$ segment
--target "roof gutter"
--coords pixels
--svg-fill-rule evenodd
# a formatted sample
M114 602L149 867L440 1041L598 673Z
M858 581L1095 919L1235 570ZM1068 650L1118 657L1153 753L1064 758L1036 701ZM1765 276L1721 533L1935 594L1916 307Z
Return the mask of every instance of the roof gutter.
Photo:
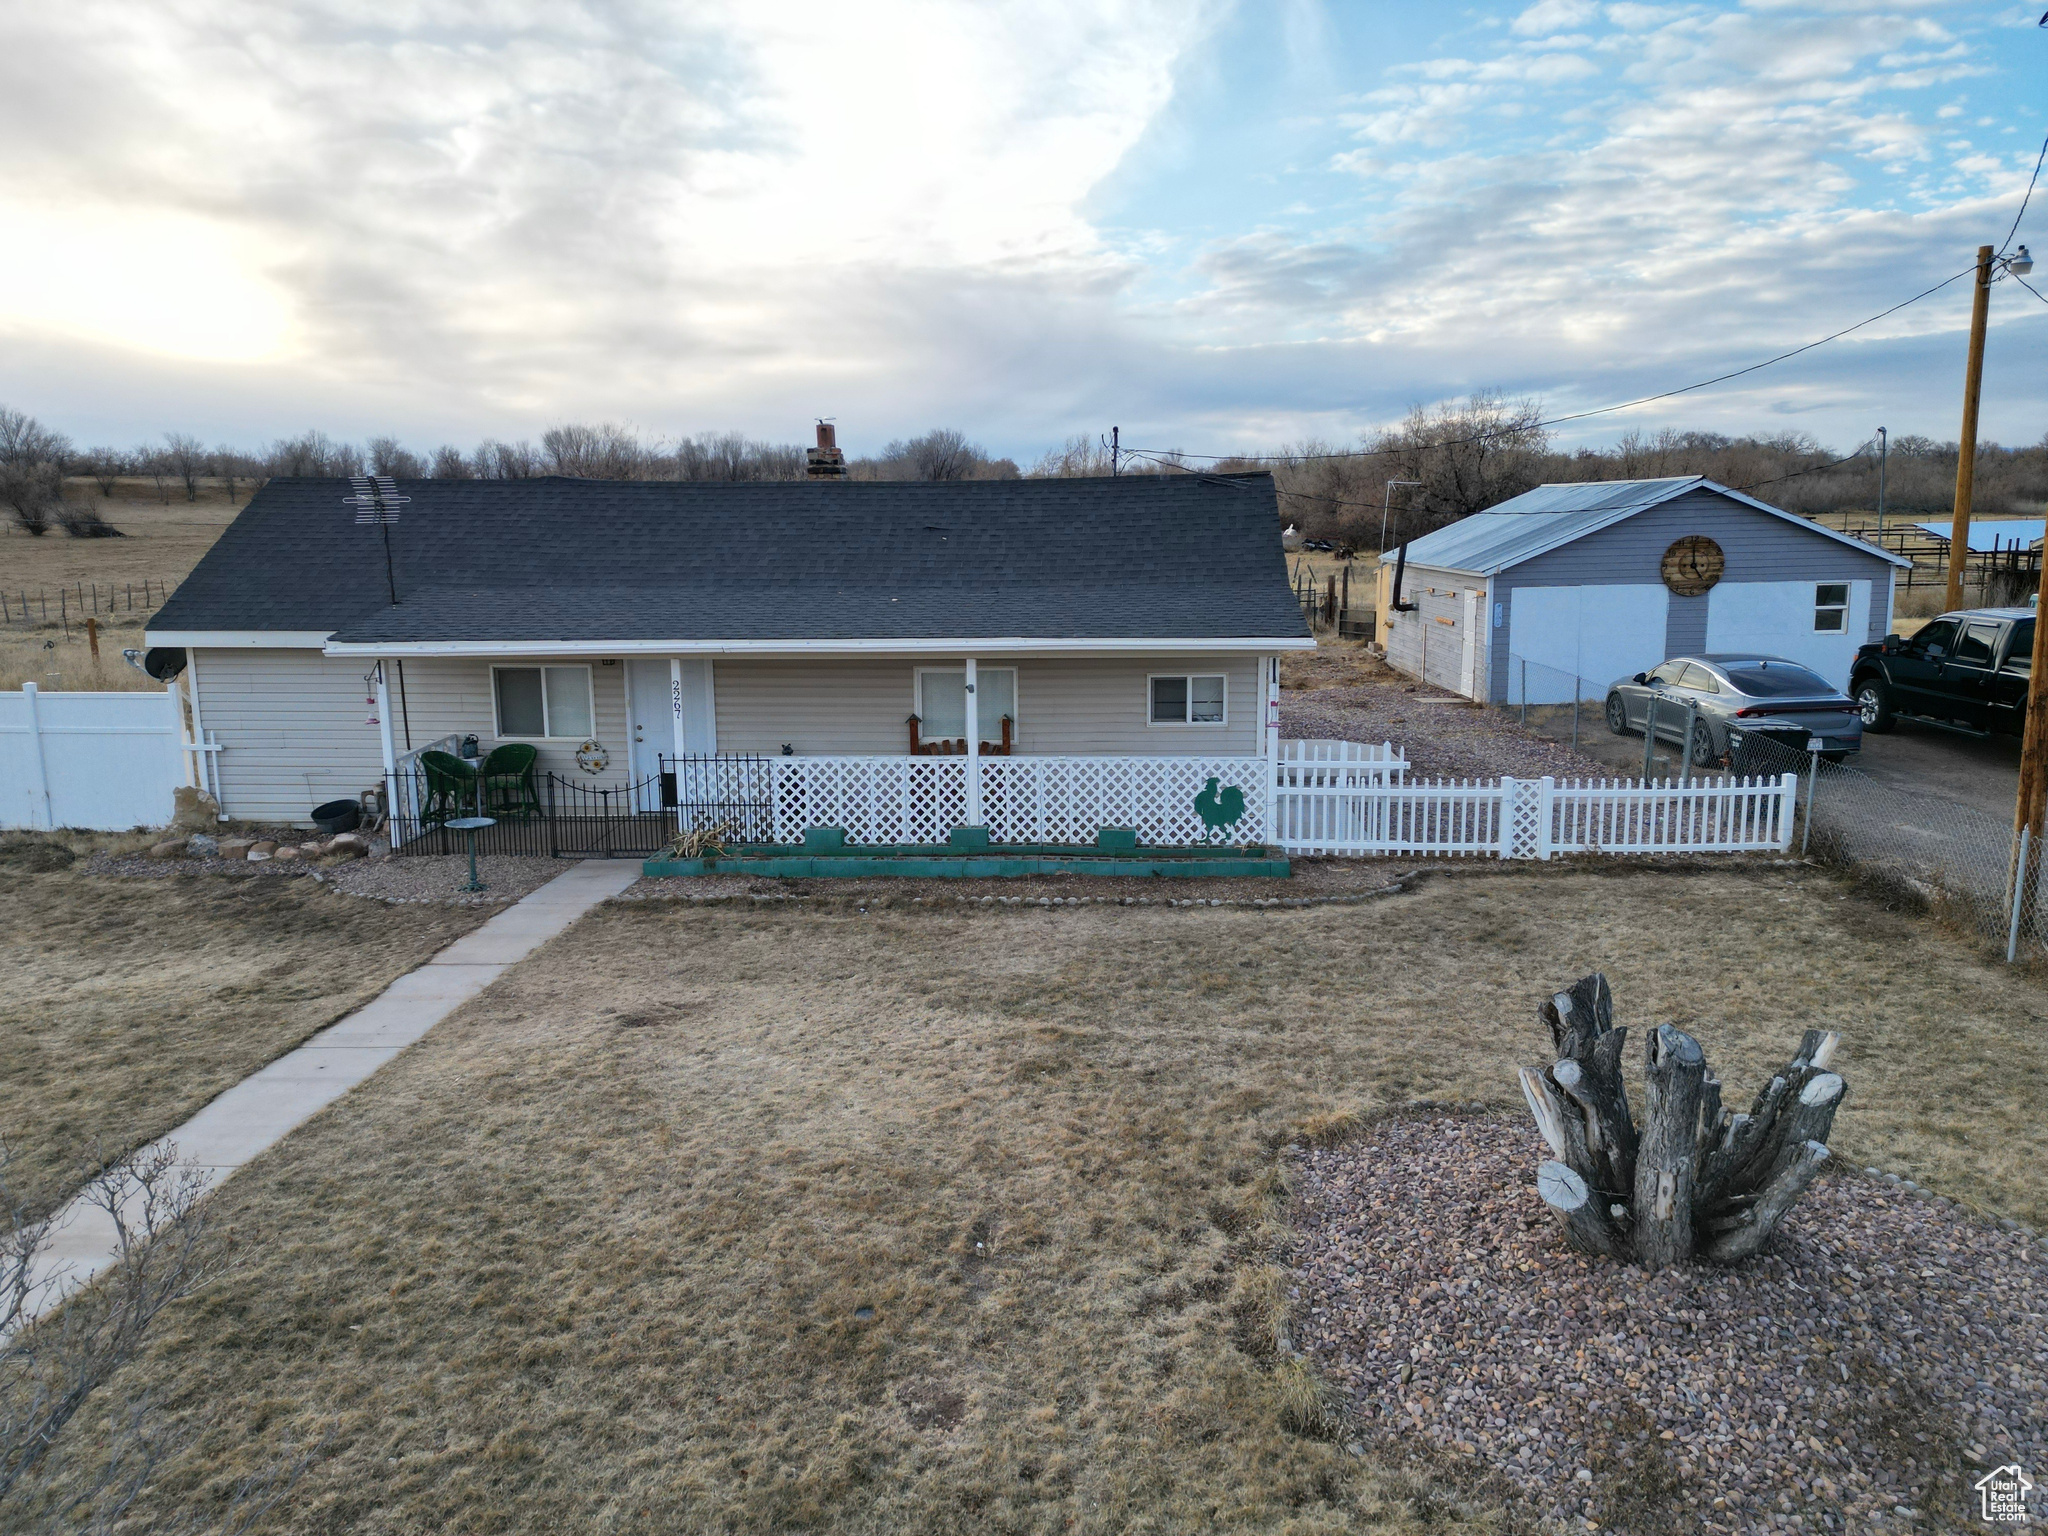
M1079 655L1109 653L1257 654L1315 649L1313 637L1264 637L1054 638L997 636L924 639L867 639L723 641L690 640L573 640L357 642L327 641L323 652L336 657L370 657L639 656L682 656L781 657L887 655L981 656L1010 655Z

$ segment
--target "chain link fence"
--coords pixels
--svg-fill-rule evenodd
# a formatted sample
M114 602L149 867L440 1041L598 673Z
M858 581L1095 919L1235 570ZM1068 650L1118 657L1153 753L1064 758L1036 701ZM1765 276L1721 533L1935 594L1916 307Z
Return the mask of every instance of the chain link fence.
M2023 869L2010 819L1931 793L1916 792L1881 783L1848 764L1752 735L1743 743L1736 763L1680 707L1665 704L1655 732L1615 733L1606 718L1606 694L1614 678L1592 679L1511 655L1505 685L1506 701L1492 705L1532 733L1574 750L1609 773L1654 781L1795 773L1800 777L1797 850L1843 867L1896 899L1929 909L1945 920L1976 934L2013 959L2048 959L2048 850L2027 844Z

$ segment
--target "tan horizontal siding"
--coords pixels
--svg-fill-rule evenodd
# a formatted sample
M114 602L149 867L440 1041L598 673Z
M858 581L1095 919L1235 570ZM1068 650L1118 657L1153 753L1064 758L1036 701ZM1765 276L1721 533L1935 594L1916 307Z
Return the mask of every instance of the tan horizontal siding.
M379 727L366 723L364 660L327 658L314 650L236 650L195 652L203 722L222 746L219 765L225 812L238 819L306 822L315 803L355 795L382 780ZM1257 661L1251 657L1155 658L1127 657L1019 661L1017 751L1037 754L1194 755L1259 753L1261 704ZM801 754L898 754L907 750L906 720L913 708L916 662L906 658L800 662L719 660L713 664L719 750L775 755L786 742ZM391 670L392 733L399 752L450 735L476 734L484 751L497 744L489 662L420 657ZM539 742L539 768L596 788L628 782L630 754L625 665L592 664L595 736L610 752L604 774L585 775L574 762L576 741ZM1222 673L1228 678L1224 726L1147 726L1147 676L1159 673ZM982 735L994 741L1000 726L990 721Z
M223 810L237 819L309 823L314 804L355 795L382 782L381 732L367 721L365 660L327 658L315 650L198 650L195 661L203 724L223 749L218 755ZM476 734L486 753L496 743L489 663L454 659L417 659L405 662L402 699L395 663L389 676L393 737L399 751L417 747L445 735ZM585 775L575 763L576 742L539 742L538 768L596 788L626 783L629 759L624 667L592 664L594 736L607 747L611 762L604 775Z
M1259 752L1260 698L1256 658L1155 658L1131 657L1018 660L1016 750L1032 754L1189 755ZM914 709L916 668L943 664L897 659L823 660L812 662L718 660L713 667L719 749L724 752L775 754L787 743L799 754L894 754L908 750L907 719ZM1221 726L1147 726L1147 676L1162 673L1223 673L1227 678L1226 723ZM984 722L982 739L998 740L999 724ZM984 666L1011 666L1008 661L988 657Z

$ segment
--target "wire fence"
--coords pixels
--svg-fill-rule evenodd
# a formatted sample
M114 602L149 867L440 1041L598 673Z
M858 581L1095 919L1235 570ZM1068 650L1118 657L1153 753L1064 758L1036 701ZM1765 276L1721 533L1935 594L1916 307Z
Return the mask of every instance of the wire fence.
M76 581L66 586L0 587L0 625L37 627L48 625L68 626L92 618L106 619L154 611L166 598L168 583L150 576L139 581L99 582Z
M2028 844L2023 868L2011 819L1938 794L1885 784L1846 762L1801 749L1803 744L1750 735L1732 749L1675 702L1661 705L1653 732L1642 722L1609 722L1608 690L1616 678L1593 679L1511 655L1502 699L1490 706L1527 730L1617 772L1687 782L1798 775L1798 820L1793 850L1838 864L1905 901L1926 906L2016 959L2048 958L2048 850Z

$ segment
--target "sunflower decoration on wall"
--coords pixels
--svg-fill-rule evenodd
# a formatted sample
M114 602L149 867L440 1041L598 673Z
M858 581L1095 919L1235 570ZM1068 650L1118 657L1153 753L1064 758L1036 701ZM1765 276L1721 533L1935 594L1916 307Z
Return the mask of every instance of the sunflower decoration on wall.
M590 775L599 775L609 767L609 750L598 740L590 739L583 742L575 751L575 760L580 770Z

